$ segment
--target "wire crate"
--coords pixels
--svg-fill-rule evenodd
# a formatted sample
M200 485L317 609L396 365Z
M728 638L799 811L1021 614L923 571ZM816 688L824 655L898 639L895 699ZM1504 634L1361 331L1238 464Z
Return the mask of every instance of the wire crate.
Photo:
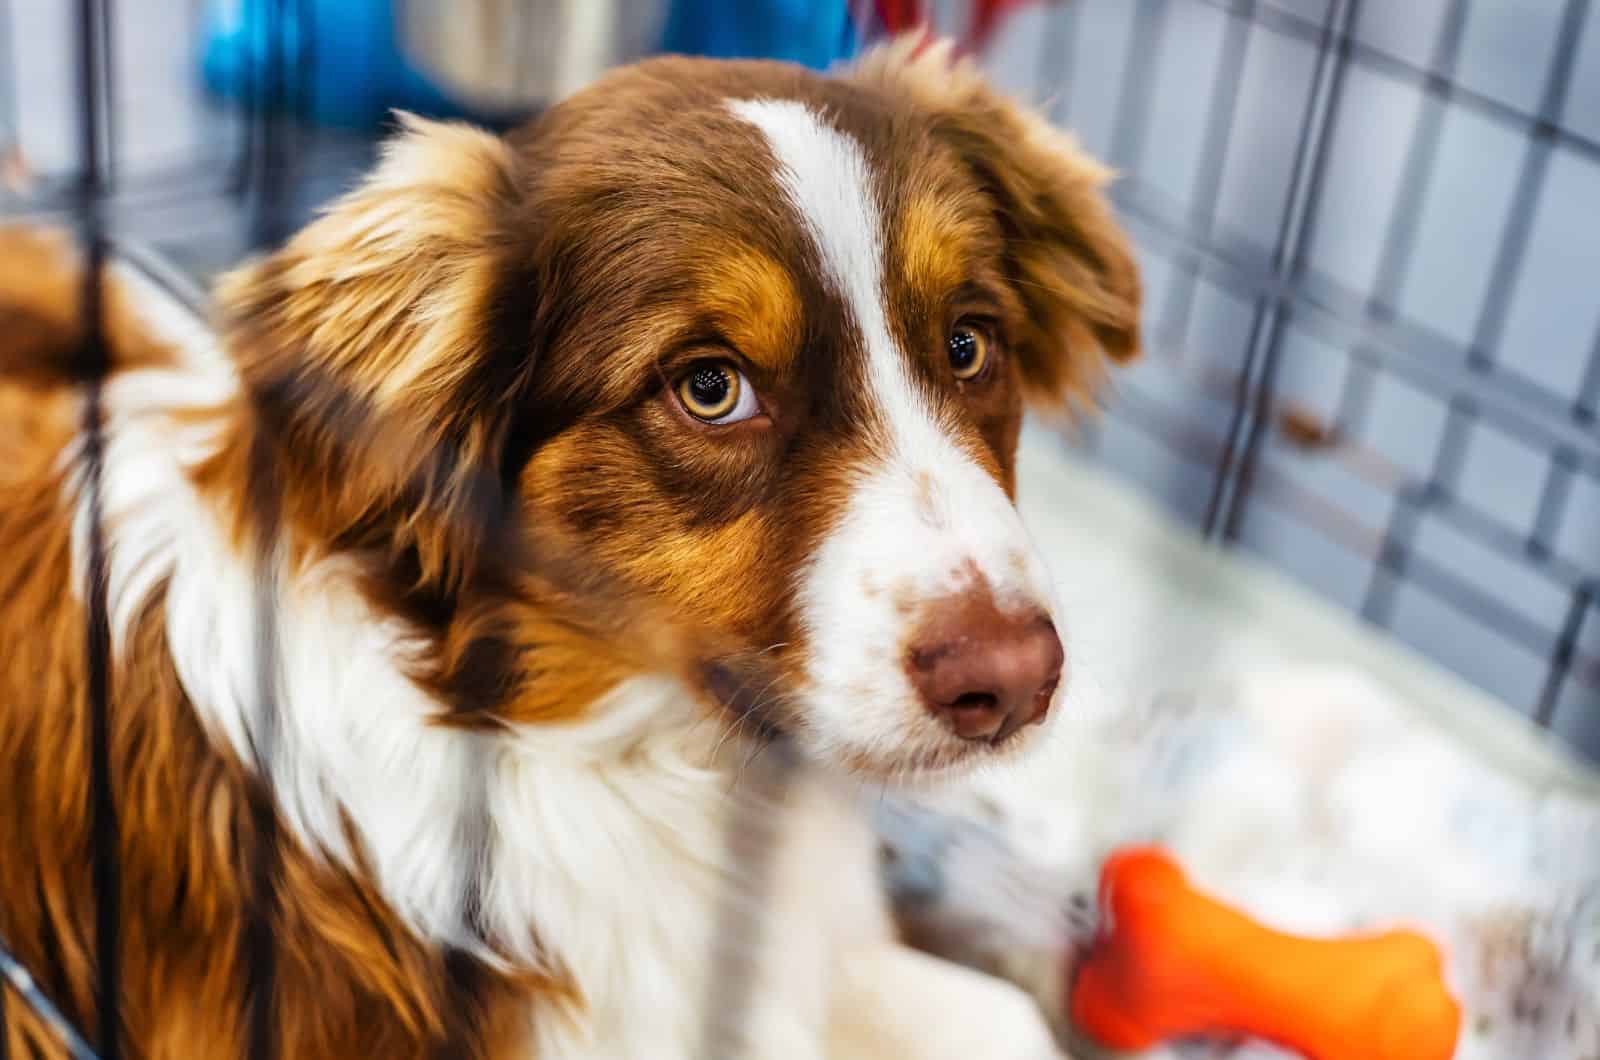
M1247 549L1600 758L1600 625L1594 619L1600 551L1600 5L1589 0L1421 0L1403 5L1331 0L1074 0L1021 7L984 54L995 79L1041 106L1124 173L1115 198L1141 249L1147 288L1149 355L1118 382L1104 418L1067 442L1146 489L1218 545ZM148 0L111 9L101 0L0 0L0 213L72 221L95 246L107 236L174 263L196 281L286 234L372 160L373 137L298 121L307 99L307 6L299 0L272 0L264 64L230 108L207 100L194 84L200 20L190 0ZM960 34L972 15L961 0L932 4L936 26ZM115 948L116 909L102 907L100 945ZM114 883L115 863L101 860L99 887ZM256 939L270 970L270 939Z
M1076 1L1019 15L990 53L996 75L1036 99L1123 173L1117 200L1143 251L1150 356L1119 382L1106 421L1079 444L1163 499L1174 512L1223 544L1242 546L1555 730L1591 756L1600 755L1600 631L1593 620L1600 526L1600 6L1581 0L1435 0L1405 5L1314 0Z

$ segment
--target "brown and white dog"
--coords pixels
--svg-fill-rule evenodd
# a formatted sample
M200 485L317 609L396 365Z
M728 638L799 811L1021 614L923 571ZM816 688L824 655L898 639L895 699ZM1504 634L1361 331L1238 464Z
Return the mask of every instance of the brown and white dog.
M699 1057L723 996L714 975L728 889L760 901L737 1021L750 1056L1047 1056L1054 1049L1019 992L898 947L878 894L871 841L850 804L858 787L996 760L1029 744L1065 683L1049 577L1013 509L1014 457L1025 402L1062 405L1139 346L1137 270L1101 192L1108 174L1044 121L1006 101L944 47L900 41L831 79L779 64L660 59L615 73L510 137L408 119L371 177L275 253L222 279L213 331L123 264L110 270L103 509L113 661L112 762L121 833L122 1041L135 1057L233 1057L245 1052L253 852L265 821L278 833L273 1020L281 1057ZM0 252L0 778L0 934L70 1017L95 1034L84 630L89 515L83 478L82 391L66 368L77 337L76 267L67 241L13 230ZM780 733L821 769L770 812L776 847L769 888L740 871L726 833L751 748ZM52 1034L8 1003L8 1056L53 1055ZM263 643L277 663L270 690L257 685Z

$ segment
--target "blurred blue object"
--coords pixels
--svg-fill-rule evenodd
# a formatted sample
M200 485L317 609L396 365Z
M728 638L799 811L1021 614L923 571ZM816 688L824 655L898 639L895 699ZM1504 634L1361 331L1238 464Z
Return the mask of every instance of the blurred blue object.
M437 117L482 117L455 103L406 62L399 47L392 0L206 0L201 73L208 91L233 102L252 102L275 94L279 100L296 99L304 117L323 124L352 128L368 128L384 123L393 107ZM283 79L274 94L264 74L275 65Z
M201 70L206 89L225 100L252 105L264 100L280 109L292 104L304 118L326 125L363 129L381 125L395 107L435 117L463 117L494 124L516 115L487 114L453 98L406 58L401 47L395 0L205 0ZM774 58L823 69L856 53L858 37L850 0L671 0L661 39L662 51L728 58ZM275 68L280 77L275 91L265 74Z
M821 70L854 54L859 42L849 0L673 0L663 36L663 51L723 58L765 58L787 60Z

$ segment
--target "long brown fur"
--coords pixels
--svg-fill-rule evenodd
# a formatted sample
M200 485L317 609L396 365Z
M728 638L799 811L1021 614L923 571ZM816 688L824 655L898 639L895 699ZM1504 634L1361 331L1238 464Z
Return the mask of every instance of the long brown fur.
M84 663L85 617L71 581L69 518L58 455L80 427L81 393L63 372L77 336L60 322L6 348L27 370L0 378L6 460L0 462L0 543L11 560L0 566L0 700L0 768L11 803L0 817L0 936L75 1024L93 1037L100 1033L91 988L94 952ZM159 592L139 617L113 678L112 772L121 819L122 1033L136 1057L245 1056L247 971L240 941L251 908L248 867L260 851L251 800L263 794L239 763L217 750L181 691L166 647ZM278 923L277 1032L284 1057L431 1056L449 1045L467 1055L495 1055L515 1034L529 984L509 982L419 944L367 881L307 857L290 836L279 835L282 897ZM1 313L28 309L35 319L64 322L73 318L77 268L62 241L10 230L0 244L9 280ZM9 990L6 1000L8 1056L64 1056L59 1040ZM120 313L114 288L109 315L115 368L162 363L171 356Z

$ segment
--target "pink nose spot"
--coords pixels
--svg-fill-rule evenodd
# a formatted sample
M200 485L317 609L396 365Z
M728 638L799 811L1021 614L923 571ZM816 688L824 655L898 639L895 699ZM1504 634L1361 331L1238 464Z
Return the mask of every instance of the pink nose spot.
M1037 608L1009 614L998 609L986 587L939 600L924 607L922 622L908 644L905 666L909 680L927 708L963 740L1000 743L1024 726L1044 720L1061 677L1065 659L1062 645L1049 616Z

